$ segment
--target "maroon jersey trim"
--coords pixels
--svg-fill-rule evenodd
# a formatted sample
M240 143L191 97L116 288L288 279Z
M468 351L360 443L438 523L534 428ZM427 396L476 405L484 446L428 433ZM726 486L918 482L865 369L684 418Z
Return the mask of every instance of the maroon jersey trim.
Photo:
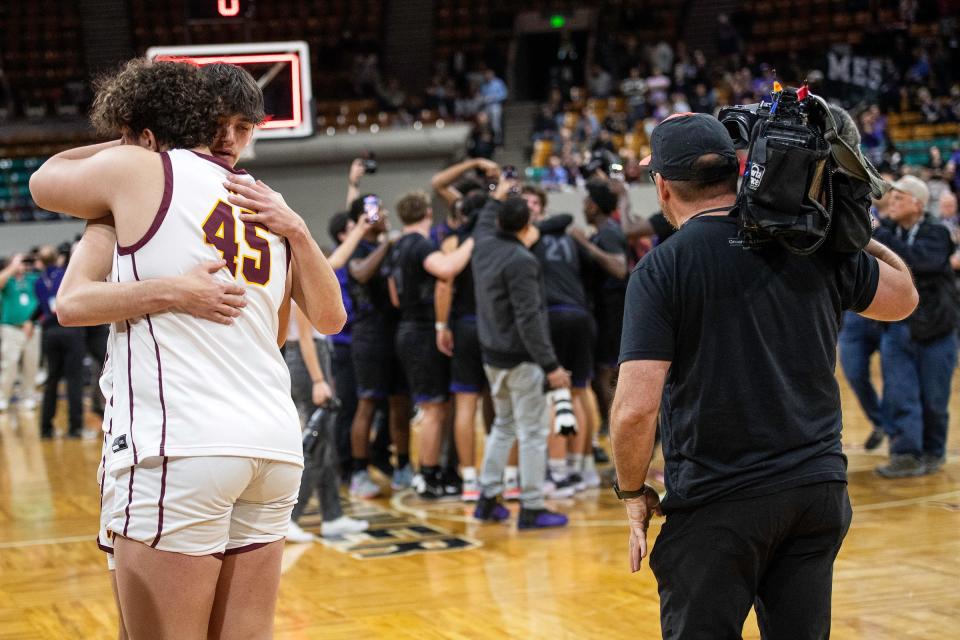
M191 150L191 152L201 158L213 163L234 174L241 175L248 175L247 171L243 169L237 169L233 167L225 161L215 156Z
M153 236L157 233L168 211L172 199L173 183L173 177L171 161L167 152L160 153L164 174L164 188L161 203L151 225L143 237L133 245L127 246L118 245L118 253L121 255L128 255L133 253L146 245Z

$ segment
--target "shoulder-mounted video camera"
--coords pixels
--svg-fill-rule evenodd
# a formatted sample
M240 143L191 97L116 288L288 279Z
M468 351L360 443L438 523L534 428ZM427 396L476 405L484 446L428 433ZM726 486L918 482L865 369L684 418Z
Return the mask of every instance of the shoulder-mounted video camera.
M728 131L738 149L748 148L748 155L737 199L737 212L742 230L757 240L774 239L794 253L807 256L825 245L836 251L851 252L860 250L870 239L870 196L880 197L887 187L871 164L859 151L859 136L851 122L852 131L844 130L844 121L838 123L830 106L821 98L809 92L805 86L798 90L776 86L772 101L721 109L718 118Z

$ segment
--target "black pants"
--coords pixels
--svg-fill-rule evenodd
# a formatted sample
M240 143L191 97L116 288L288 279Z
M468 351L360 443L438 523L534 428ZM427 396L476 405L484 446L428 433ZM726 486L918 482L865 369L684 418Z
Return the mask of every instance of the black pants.
M351 428L358 402L356 380L350 344L333 343L333 351L332 364L335 392L340 404L335 430L336 449L338 457L345 469L345 474L349 477L350 465L352 457L351 442Z
M81 435L83 427L83 360L85 352L85 329L75 327L63 327L56 323L44 326L42 337L44 354L46 359L48 375L44 391L41 418L41 436L50 437L54 434L53 421L56 411L58 388L60 380L66 378L69 413L69 434L74 437Z
M845 483L828 482L791 489L753 499L718 502L687 512L669 513L650 555L650 566L657 580L660 597L662 634L664 639L739 639L750 607L755 604L761 636L766 640L826 639L830 635L833 564L853 517Z
M85 338L86 348L93 361L90 371L90 387L91 411L103 416L105 399L99 385L99 378L102 373L106 358L107 346L109 334L109 325L98 325L85 328Z
M292 519L297 522L315 491L318 495L324 521L332 521L343 515L339 497L339 463L336 455L333 421L325 421L325 427L321 432L313 455L304 458L304 469L301 480L298 502L292 513ZM291 374L291 388L294 401L303 425L307 422L316 408L312 400L312 382L302 357L299 343L287 344L285 351L285 359ZM332 386L329 346L324 340L315 340L315 345L319 362L327 383Z

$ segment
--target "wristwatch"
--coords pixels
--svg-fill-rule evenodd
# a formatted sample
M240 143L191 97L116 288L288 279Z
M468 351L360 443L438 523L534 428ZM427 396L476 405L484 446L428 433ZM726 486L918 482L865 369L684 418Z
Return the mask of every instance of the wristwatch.
M631 491L622 491L619 486L618 480L615 480L613 484L613 488L618 499L622 500L642 497L646 494L648 490L655 491L653 488L645 484L639 490Z

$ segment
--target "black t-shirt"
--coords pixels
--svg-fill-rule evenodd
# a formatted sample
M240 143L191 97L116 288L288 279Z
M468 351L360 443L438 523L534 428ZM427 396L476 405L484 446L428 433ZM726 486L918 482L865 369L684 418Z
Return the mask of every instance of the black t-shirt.
M650 217L649 222L656 236L656 245L661 244L671 237L677 230L671 225L662 212L657 212Z
M389 339L397 316L395 309L390 302L387 280L389 256L381 262L379 272L366 283L361 283L351 276L348 280L348 290L354 306L353 339L360 342L381 338ZM364 259L376 250L380 245L376 243L361 241L349 260Z
M667 492L665 511L690 508L715 499L749 498L815 482L846 480L846 459L841 450L841 414L839 389L834 375L838 329L842 310L862 311L874 299L879 277L878 261L865 253L842 255L826 251L807 257L793 255L773 242L755 249L745 248L734 217L707 217L691 220L668 242L646 255L629 276L620 360L670 360L660 413Z
M548 307L560 305L587 309L587 301L583 283L583 264L589 264L590 257L579 243L564 233L559 234L543 234L538 241L531 249L541 263L545 283L546 303Z
M405 322L413 321L429 323L434 323L434 292L435 278L425 270L423 264L426 258L436 249L431 241L418 232L404 234L393 246L389 258L389 274L394 280L399 301L400 319Z
M473 272L470 262L454 279L454 293L451 308L451 318L475 317L477 312ZM467 233L456 231L458 239L458 246L471 236Z
M622 311L626 285L626 281L612 276L597 263L592 264L591 290L598 318L604 318L608 316L618 316ZM591 242L607 253L622 254L626 260L628 253L628 244L625 235L620 227L615 221L608 219L598 227L597 233L591 238Z

